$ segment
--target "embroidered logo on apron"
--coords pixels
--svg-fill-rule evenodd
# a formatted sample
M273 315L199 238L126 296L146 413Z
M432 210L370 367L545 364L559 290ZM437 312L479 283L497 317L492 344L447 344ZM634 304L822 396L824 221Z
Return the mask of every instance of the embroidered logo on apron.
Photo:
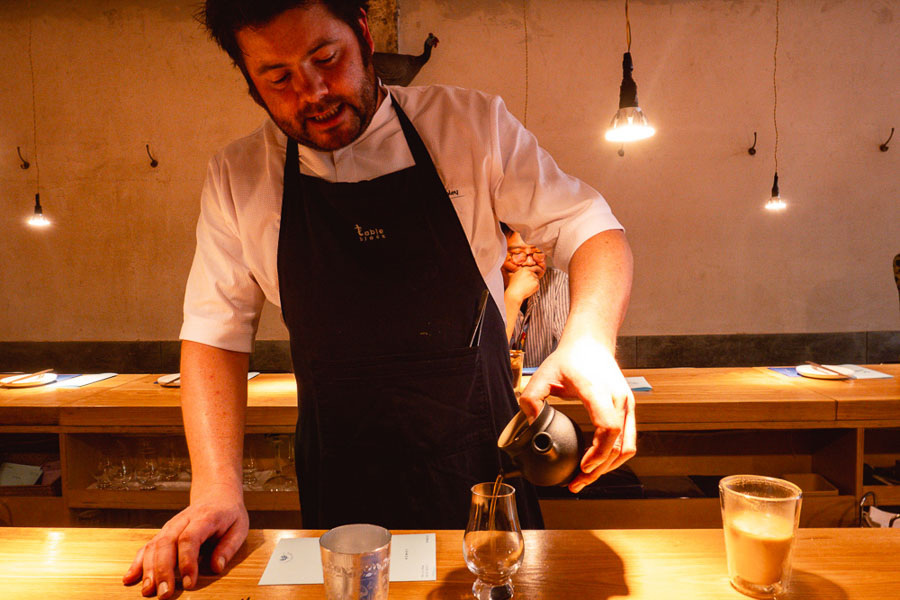
M359 237L359 242L365 242L380 239L385 239L386 235L383 229L375 227L363 230L358 223L355 228Z

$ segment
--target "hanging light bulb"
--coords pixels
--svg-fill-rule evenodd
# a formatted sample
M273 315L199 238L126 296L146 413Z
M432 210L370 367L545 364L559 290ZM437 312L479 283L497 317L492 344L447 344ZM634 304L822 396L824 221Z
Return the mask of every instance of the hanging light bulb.
M37 146L36 109L33 58L32 47L32 29L31 22L29 19L28 40L28 53L31 77L32 113L32 117L34 148L34 159L36 175L36 188L40 190L40 164L37 158ZM43 214L38 191L35 195L35 200L34 213L26 220L29 226L41 228L49 226L51 223ZM22 168L28 168L29 164L23 158L23 164Z
M630 20L628 14L628 0L625 2L627 50L623 56L623 78L620 88L619 108L612 120L609 128L604 135L606 140L616 142L628 142L644 139L654 135L655 129L650 125L638 104L637 95L637 88L632 76L633 66L632 56L630 52L631 42Z
M35 196L35 202L34 213L28 218L28 224L34 227L45 227L51 224L49 220L43 215L39 197L39 192Z
M629 142L644 139L654 135L655 129L650 125L638 104L636 85L631 75L633 64L630 52L626 52L623 57L623 78L620 88L619 108L612 120L609 128L604 135L606 140L616 142Z
M773 121L775 137L774 148L774 161L775 169L771 196L767 201L764 208L773 212L779 212L785 210L787 206L786 202L780 197L778 182L778 148L779 134L777 122L777 102L778 98L777 89L777 60L779 36L780 24L779 20L780 4L779 0L776 0L775 17L775 44L773 56L773 93L774 97L773 110Z
M765 209L772 211L780 211L785 209L787 205L784 200L781 200L778 185L778 175L776 171L774 178L772 190L770 199L766 202Z

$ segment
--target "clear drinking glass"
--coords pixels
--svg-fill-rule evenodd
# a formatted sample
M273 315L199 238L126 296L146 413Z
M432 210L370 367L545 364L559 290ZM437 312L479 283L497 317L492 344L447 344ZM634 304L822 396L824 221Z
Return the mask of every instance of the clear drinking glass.
M522 383L522 376L524 364L524 350L510 350L510 361L512 373L512 378L514 390L517 396L521 393L523 388Z
M388 600L390 569L390 546L392 535L387 529L371 524L348 524L330 530L320 537L320 551L322 564L326 600Z
M732 586L742 593L759 598L777 598L788 588L791 571L791 552L799 521L802 495L800 488L794 484L778 478L753 475L731 475L720 480L719 487L729 578Z
M255 458L255 451L251 444L249 439L245 439L244 453L242 463L242 482L245 488L252 491L260 490L260 487L257 481L258 467Z
M494 495L495 482L478 483L471 488L470 515L463 542L463 550L465 561L469 569L477 578L472 588L473 596L480 600L501 600L512 598L514 590L511 578L518 570L524 558L524 539L519 525L515 500L515 488L502 482Z
M139 489L147 491L156 489L156 484L161 478L160 473L159 462L156 449L150 440L145 439L140 442L138 464L135 470L134 477L139 485Z
M284 469L284 463L282 453L285 440L284 436L278 435L267 436L275 447L275 471L273 475L264 482L264 489L268 491L297 491L297 481L286 473Z
M131 465L131 461L123 456L121 456L111 461L109 469L108 476L113 489L122 490L130 490L129 484L133 479L133 469Z
M99 460L92 473L92 475L96 482L96 487L99 489L109 489L112 485L110 481L110 473L112 465L111 460L107 457L102 457Z
M170 437L164 439L162 443L163 452L159 460L159 472L161 481L175 481L178 477L180 464L180 460L177 454L175 439Z

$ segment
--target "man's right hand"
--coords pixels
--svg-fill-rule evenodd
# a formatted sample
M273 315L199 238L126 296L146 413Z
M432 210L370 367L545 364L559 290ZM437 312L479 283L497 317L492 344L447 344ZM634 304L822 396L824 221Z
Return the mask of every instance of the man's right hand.
M233 489L229 486L213 486L196 497L192 494L191 504L167 522L154 538L139 550L132 564L123 577L123 583L131 585L143 578L141 592L143 596L157 595L164 600L172 596L175 590L176 572L180 575L184 589L191 589L196 585L199 573L199 557L201 545L211 537L217 540L210 556L210 566L213 572L221 573L246 539L249 527L248 514L243 502L242 491Z
M538 266L530 266L528 267L522 267L509 275L509 283L505 293L508 294L521 305L522 302L533 295L538 291L540 284L540 279L543 274L543 270Z

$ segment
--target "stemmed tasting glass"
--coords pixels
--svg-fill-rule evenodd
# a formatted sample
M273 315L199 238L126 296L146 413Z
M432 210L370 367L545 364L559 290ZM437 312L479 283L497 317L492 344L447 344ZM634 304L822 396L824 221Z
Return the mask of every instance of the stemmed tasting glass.
M518 570L524 558L524 539L519 525L515 500L515 488L502 482L497 488L497 493L493 494L495 482L478 483L471 488L470 515L463 542L464 559L469 569L477 578L472 588L474 598L481 600L505 600L513 597L514 590L511 578Z
M284 436L278 435L269 436L270 442L274 445L276 453L275 460L275 470L274 475L267 479L264 484L265 491L296 491L297 487L297 481L285 473L282 455L282 448L284 444Z
M156 485L160 478L160 472L159 463L156 450L151 441L147 439L142 439L140 445L139 450L140 460L134 474L135 479L139 484L141 490L152 490L156 489Z
M109 489L112 485L110 479L110 474L112 467L112 463L109 457L105 456L100 458L92 473L92 475L96 482L96 487L99 489Z
M242 476L243 484L246 489L254 491L261 489L257 481L257 476L259 472L255 457L255 450L251 443L251 438L245 438L244 450L244 454L242 462Z
M179 472L180 460L177 455L175 439L171 437L166 437L162 441L163 452L159 460L159 480L167 482L177 480Z
M113 488L119 490L129 490L129 484L133 478L133 469L130 460L123 456L119 456L111 462L108 476Z

